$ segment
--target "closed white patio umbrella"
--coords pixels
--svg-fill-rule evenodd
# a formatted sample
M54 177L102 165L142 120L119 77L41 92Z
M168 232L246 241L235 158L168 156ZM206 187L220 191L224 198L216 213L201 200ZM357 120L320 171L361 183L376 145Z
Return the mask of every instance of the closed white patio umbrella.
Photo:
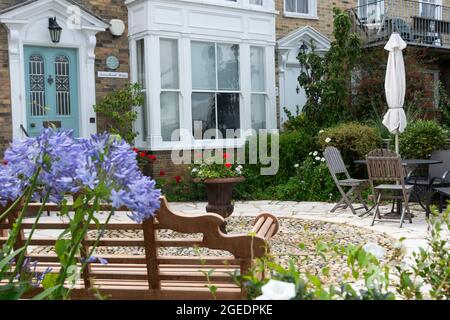
M402 50L406 48L406 44L398 33L393 33L384 48L389 51L389 55L385 80L385 88L386 98L389 108L388 112L384 115L383 123L391 133L395 134L395 150L398 155L399 153L399 143L398 135L404 131L407 125L407 122L405 112L403 108L406 88L405 68Z

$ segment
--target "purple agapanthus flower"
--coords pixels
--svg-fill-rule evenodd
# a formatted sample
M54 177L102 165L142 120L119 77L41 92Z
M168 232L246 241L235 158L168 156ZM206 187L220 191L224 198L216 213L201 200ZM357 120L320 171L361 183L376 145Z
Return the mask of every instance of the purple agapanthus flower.
M91 136L90 139L73 139L73 131L46 129L37 137L13 141L5 154L6 165L0 165L0 204L4 205L8 200L13 201L22 195L25 189L30 184L30 180L39 168L38 187L33 198L37 199L42 198L43 193L49 192L49 200L58 204L64 199L64 195L82 191L95 191L101 184L102 192L102 201L111 203L114 208L126 207L131 211L130 218L139 223L153 216L154 212L159 208L161 191L155 188L155 182L141 173L137 164L136 155L124 140L106 133Z

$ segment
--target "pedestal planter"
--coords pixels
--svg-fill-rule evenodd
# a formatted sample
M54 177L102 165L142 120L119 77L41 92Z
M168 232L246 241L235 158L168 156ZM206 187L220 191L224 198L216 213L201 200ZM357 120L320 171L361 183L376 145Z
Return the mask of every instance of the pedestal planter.
M235 184L243 181L246 179L243 177L232 177L230 178L226 178L208 179L204 180L206 188L208 200L208 204L206 207L206 211L218 214L225 218L229 217L233 213L234 209L234 205L232 203L232 192Z

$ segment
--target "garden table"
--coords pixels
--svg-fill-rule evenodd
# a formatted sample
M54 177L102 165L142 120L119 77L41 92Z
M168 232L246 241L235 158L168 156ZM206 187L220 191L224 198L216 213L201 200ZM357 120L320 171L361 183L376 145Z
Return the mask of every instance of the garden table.
M426 169L424 171L428 174L428 169L430 165L442 163L443 162L438 160L424 159L402 159L402 165L406 167L410 167L417 168L421 167ZM402 200L397 200L396 206L397 210L393 210L384 217L389 218L396 219L400 218L402 210ZM425 210L427 210L426 205L426 201L422 202L419 196L418 201L421 206ZM355 160L355 164L366 165L366 160Z

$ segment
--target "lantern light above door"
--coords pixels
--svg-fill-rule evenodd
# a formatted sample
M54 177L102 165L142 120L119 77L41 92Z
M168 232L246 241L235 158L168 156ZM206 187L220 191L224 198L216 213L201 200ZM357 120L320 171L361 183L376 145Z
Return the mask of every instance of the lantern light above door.
M51 41L54 43L59 43L60 41L62 29L59 25L56 20L56 17L52 18L49 18L49 26L48 28L50 33Z

